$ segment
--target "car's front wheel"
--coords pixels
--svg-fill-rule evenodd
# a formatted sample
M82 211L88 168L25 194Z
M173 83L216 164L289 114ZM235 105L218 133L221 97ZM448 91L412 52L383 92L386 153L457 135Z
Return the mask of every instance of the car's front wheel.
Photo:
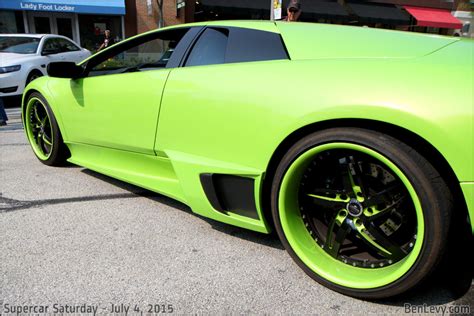
M41 94L34 92L26 100L24 116L24 123L27 137L36 156L42 163L52 166L64 165L68 155L68 150L63 141L61 133L54 114L45 98Z
M406 291L419 284L431 273L442 256L446 242L452 205L452 197L446 185L438 173L429 162L412 148L392 137L373 131L356 128L335 128L314 133L300 140L286 153L278 167L273 179L271 196L272 212L277 232L285 247L296 262L310 276L327 287L354 297L373 299L390 297Z
M43 76L43 75L40 71L36 70L33 70L28 76L26 80L25 87L31 82L37 79L38 78Z

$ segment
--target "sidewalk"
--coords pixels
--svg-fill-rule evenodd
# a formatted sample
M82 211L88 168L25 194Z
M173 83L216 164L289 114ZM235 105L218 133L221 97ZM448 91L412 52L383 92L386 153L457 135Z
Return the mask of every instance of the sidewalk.
M6 126L0 126L0 132L8 131L12 131L16 130L23 129L23 126L21 120L21 108L16 107L18 108L5 108L6 112L9 119ZM5 136L0 136L1 137L3 138Z

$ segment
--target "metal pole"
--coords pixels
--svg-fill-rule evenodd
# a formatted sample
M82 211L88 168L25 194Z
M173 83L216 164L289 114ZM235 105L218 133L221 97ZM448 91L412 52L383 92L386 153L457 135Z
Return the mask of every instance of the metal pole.
M274 0L270 0L270 20L273 21L275 20L274 13Z

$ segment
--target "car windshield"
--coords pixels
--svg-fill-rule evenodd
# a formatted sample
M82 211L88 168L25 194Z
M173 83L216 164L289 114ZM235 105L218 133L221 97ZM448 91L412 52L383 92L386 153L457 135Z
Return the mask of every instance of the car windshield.
M40 38L28 37L20 37L0 36L0 52L10 53L27 54L31 54L36 53L40 40Z

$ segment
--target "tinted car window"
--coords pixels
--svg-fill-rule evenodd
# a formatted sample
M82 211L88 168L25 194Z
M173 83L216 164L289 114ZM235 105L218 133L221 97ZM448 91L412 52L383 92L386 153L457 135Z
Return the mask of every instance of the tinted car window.
M23 37L12 37L0 36L0 52L8 52L22 54L29 54L36 53L37 48L39 44L40 40L39 38Z
M288 59L288 56L280 35L276 33L249 29L235 28L230 28L230 33L226 57L226 63L243 62L258 61L269 60Z
M178 44L189 29L177 29L172 31L159 32L138 38L133 41L126 42L121 45L104 52L91 62L89 76L92 76L151 70L159 68L166 68Z
M62 38L58 38L56 39L61 52L66 52L79 51L80 49L80 48L70 41Z
M285 59L289 58L280 35L276 33L242 28L230 27L228 28L207 28L197 41L187 59L185 66L191 66L230 63Z
M41 51L48 53L59 53L60 51L60 47L58 41L54 38L48 38L50 39L46 39L44 44L43 46L43 50Z
M192 66L216 64L220 64L225 62L226 51L227 47L228 35L228 31L224 29L207 28L200 37L194 46L186 61L185 66Z

